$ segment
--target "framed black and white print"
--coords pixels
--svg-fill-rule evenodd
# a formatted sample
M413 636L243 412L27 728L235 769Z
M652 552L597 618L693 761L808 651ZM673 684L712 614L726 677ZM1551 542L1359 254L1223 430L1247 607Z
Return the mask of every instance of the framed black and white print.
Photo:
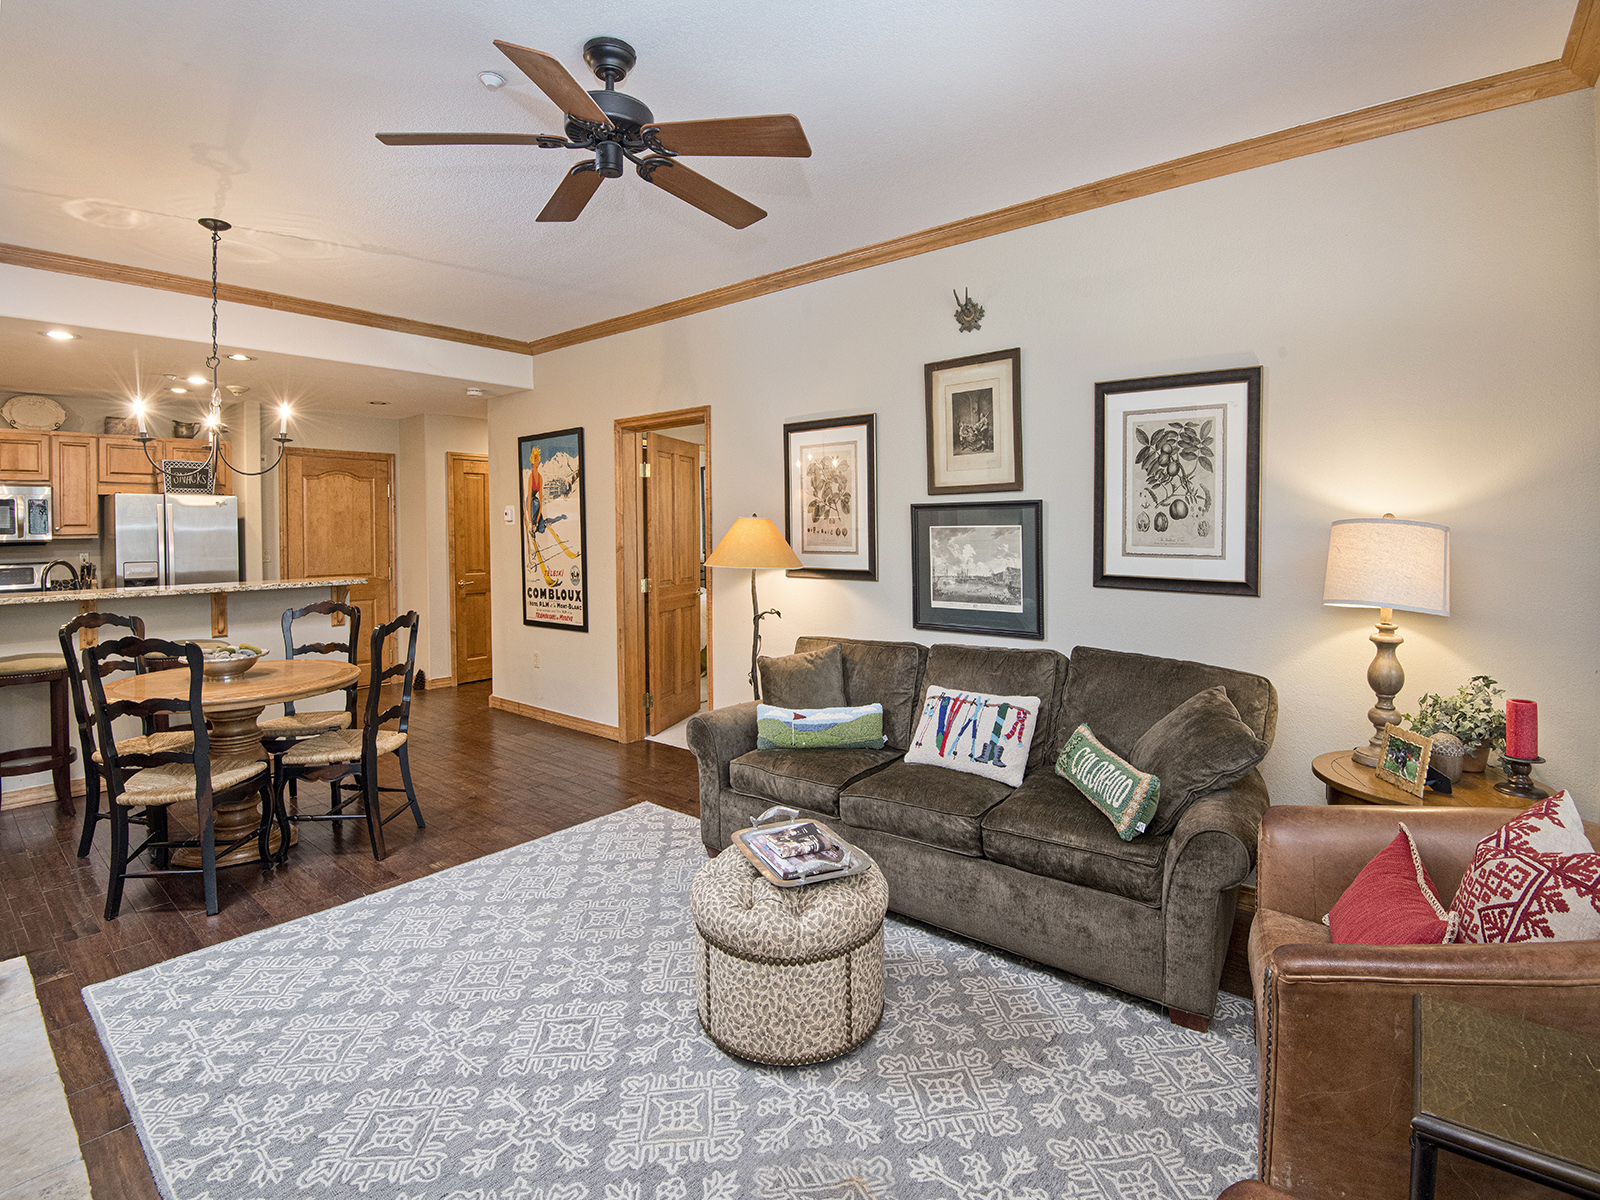
M1022 490L1020 348L925 364L927 458L928 494L935 495Z
M1259 515L1262 372L1261 366L1100 383L1095 388L1094 538L1093 586L1259 596Z
M877 580L875 414L784 424L786 539L801 560L802 567L786 571L789 577Z
M583 434L582 427L518 438L518 458L520 473L524 624L587 632L586 527Z
M911 505L914 626L919 629L1043 639L1042 500Z

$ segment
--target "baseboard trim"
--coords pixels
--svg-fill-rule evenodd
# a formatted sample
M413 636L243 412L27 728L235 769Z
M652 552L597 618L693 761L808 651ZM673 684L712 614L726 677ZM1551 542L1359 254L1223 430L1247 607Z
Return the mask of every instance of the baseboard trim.
M449 676L439 677L428 676L425 690L452 688L456 686L454 678Z
M6 790L0 794L0 811L46 804L56 803L55 786L51 783L22 789ZM82 776L71 780L71 794L75 800L86 796L86 784Z
M617 726L607 725L571 715L540 708L491 694L489 701L490 707L546 723L603 738L615 742L621 741Z

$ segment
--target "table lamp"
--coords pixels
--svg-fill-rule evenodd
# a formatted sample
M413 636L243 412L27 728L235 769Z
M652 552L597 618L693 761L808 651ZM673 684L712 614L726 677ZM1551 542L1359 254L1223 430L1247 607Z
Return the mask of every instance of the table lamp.
M1393 620L1394 609L1449 616L1449 528L1443 525L1395 519L1391 513L1380 519L1362 518L1332 522L1324 596L1325 606L1379 608L1378 632L1369 637L1378 649L1366 678L1378 701L1367 715L1375 730L1370 742L1354 749L1353 760L1370 768L1378 765L1386 729L1401 720L1392 702L1403 686L1404 674L1395 652L1403 641Z
M721 540L706 562L707 567L730 567L750 569L753 618L753 632L750 679L755 699L761 699L757 661L761 636L760 623L765 615L782 616L778 610L761 611L757 599L755 572L759 569L796 569L802 566L801 561L770 519L760 518L753 514L750 518L739 518Z

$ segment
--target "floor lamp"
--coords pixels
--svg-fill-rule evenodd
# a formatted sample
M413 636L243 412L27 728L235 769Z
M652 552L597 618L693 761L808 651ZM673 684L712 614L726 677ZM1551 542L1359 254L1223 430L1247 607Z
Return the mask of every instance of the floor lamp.
M765 615L782 616L778 610L761 611L757 600L755 572L760 569L799 569L803 564L771 520L753 516L736 521L706 561L708 567L748 568L751 572L751 590L753 622L750 680L755 698L761 699L757 661L761 636L760 623Z
M1367 714L1375 732L1368 743L1354 749L1353 761L1374 768L1381 759L1385 732L1401 720L1393 702L1406 678L1395 651L1403 641L1392 615L1397 610L1449 616L1449 528L1443 525L1395 519L1392 513L1380 519L1367 518L1336 521L1332 524L1323 604L1331 606L1379 608L1377 632L1369 637L1378 650L1366 674L1377 700Z

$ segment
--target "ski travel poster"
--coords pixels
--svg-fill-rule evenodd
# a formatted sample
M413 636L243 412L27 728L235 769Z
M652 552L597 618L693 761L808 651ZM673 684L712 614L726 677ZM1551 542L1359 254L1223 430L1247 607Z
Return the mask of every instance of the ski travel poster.
M524 624L587 631L586 532L583 465L583 429L577 428L518 438L521 508Z

